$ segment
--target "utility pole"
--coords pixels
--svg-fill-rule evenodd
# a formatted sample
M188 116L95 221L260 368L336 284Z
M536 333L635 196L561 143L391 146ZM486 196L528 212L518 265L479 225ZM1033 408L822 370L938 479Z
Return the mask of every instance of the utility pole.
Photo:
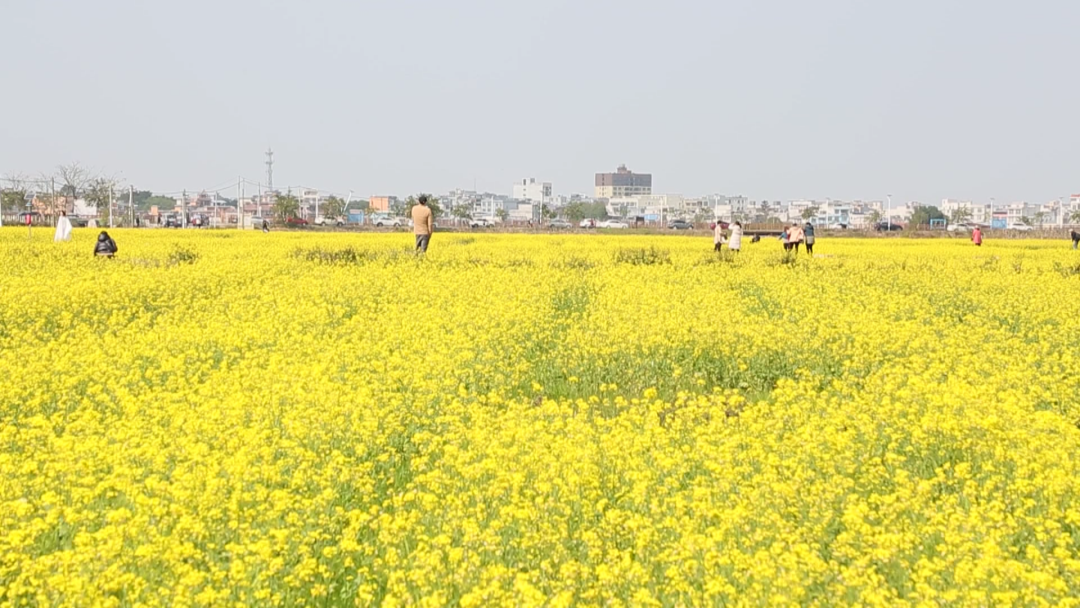
M109 225L110 229L114 227L113 215L114 193L113 185L110 182L109 199Z
M273 183L273 154L272 148L268 148L267 152L265 153L267 157L267 161L266 162L267 168L268 190L272 193L274 188Z
M130 226L133 227L135 226L135 212L133 204L133 185L129 185L129 204L130 222Z
M891 194L887 195L887 201L887 224L888 232L891 232L892 223L891 222Z
M243 224L242 201L243 196L242 181L243 183L242 177L238 177L237 192L237 225L238 229L243 229Z
M186 188L182 194L181 208L182 212L182 228L186 229L187 225L187 201Z
M259 183L258 186L257 210L257 216L263 219L263 215L261 209L262 196L262 192L261 183Z

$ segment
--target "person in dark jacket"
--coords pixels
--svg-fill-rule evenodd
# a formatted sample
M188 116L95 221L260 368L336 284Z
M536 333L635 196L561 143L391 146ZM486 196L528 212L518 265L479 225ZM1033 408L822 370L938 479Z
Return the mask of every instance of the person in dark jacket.
M118 249L114 240L108 235L106 231L102 231L99 235L95 245L94 254L96 256L102 256L111 258L117 253Z
M1078 245L1080 245L1080 232L1073 228L1070 232L1070 237L1072 241L1072 247L1074 250L1078 249Z
M813 248L815 241L815 236L814 227L811 223L807 222L803 228L804 236L804 241L806 248L808 254L812 256L813 252Z

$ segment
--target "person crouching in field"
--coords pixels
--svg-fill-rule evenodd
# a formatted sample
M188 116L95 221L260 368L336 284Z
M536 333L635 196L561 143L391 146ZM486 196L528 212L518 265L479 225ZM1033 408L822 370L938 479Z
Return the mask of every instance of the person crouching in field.
M420 253L426 253L433 230L433 215L431 210L428 206L428 195L421 195L418 199L417 204L412 207L411 214L413 223L416 245L416 251Z
M980 228L976 226L972 232L971 241L977 246L981 246L983 240L983 236Z
M94 253L95 257L104 257L111 258L117 253L118 249L114 240L108 235L106 231L102 231L99 235L95 246Z
M716 222L713 229L714 237L714 252L721 252L724 241L724 237L722 225L720 222Z

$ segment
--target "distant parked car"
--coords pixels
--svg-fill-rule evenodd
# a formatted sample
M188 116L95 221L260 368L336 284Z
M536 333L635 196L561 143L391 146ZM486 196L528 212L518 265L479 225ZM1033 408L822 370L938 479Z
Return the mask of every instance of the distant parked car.
M954 232L962 231L965 232L971 232L976 227L974 224L966 223L959 223L957 224L949 224L947 227L947 231Z
M332 224L336 226L340 227L345 225L345 220L343 217L331 218L327 218L323 216L317 216L314 221L314 224L320 226L324 226L328 224Z
M601 228L614 229L624 229L629 228L629 225L625 222L615 219L610 219L599 223L597 227Z
M1031 231L1035 229L1031 226L1023 224L1016 224L1009 227L1010 230L1023 231Z
M372 216L372 224L378 227L392 227L397 228L403 226L405 223L403 219L391 216L388 214L376 214Z
M561 230L568 229L572 228L572 224L566 220L558 219L550 221L548 225L550 229Z
M880 232L891 231L902 231L904 227L899 224L894 222L890 224L889 222L880 222L875 225L875 230Z
M669 223L668 228L675 230L686 230L693 229L694 225L690 222L682 219L677 219Z
M471 228L490 228L495 226L495 222L488 218L477 218L475 219L471 219L469 224Z
M596 228L597 224L596 220L592 218L587 218L582 220L579 224L579 228L583 228L587 229L592 228Z
M296 217L290 217L286 219L286 224L292 226L306 226L310 223L308 221L302 218Z

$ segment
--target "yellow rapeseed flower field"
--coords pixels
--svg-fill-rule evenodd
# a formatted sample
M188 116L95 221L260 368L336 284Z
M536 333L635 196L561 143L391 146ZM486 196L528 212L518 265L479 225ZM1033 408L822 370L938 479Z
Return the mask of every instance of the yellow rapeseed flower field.
M817 605L1080 605L1080 257L1063 242L990 240L980 249L961 239L818 239L818 258L785 259L776 240L747 243L739 256L715 255L710 237L436 234L426 259L410 254L411 235L115 230L120 252L114 261L91 258L95 230L76 230L73 243L52 244L50 232L3 228L0 239L0 605L263 605L582 606Z

